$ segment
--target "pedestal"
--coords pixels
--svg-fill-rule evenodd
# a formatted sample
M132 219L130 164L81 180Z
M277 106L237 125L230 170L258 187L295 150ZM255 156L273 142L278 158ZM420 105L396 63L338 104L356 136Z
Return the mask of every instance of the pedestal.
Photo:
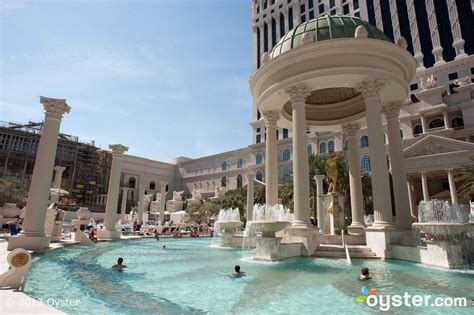
M392 257L391 250L391 233L396 231L391 227L370 227L365 229L366 239L367 246L379 257L383 260L387 259Z
M17 235L9 237L8 245L7 250L9 251L18 248L26 248L29 250L37 251L38 250L44 250L49 248L51 237L49 236L26 236L22 234Z
M280 237L270 237L256 236L256 255L254 258L255 260L268 261L274 261L282 259L280 255L280 245L282 238Z
M293 225L285 229L286 235L284 243L301 243L301 256L310 256L314 255L319 245L319 229L313 225L299 226L293 226Z
M222 233L222 238L221 236L222 241L221 243L221 247L231 247L236 246L235 244L234 237L235 229L230 229L232 230L224 230Z
M341 225L341 209L339 205L339 198L337 194L329 194L325 196L326 200L326 204L330 204L329 205L326 211L323 233L324 234L336 235L336 233L340 231L344 227L343 222Z
M176 211L181 211L183 206L183 202L182 201L170 200L166 202L166 208L169 213L178 212Z
M100 240L116 240L121 238L121 232L119 231L110 231L105 229L103 230L98 230L97 233L97 239Z

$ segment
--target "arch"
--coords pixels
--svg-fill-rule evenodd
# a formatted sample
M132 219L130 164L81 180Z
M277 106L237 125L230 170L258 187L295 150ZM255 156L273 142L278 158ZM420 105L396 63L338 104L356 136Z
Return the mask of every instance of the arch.
M430 121L428 125L429 127L429 129L431 129L443 127L445 126L444 124L444 120L440 118L434 118L434 119Z
M238 174L237 179L237 188L242 188L243 186L243 179L241 174Z
M334 152L335 150L335 142L333 140L329 140L331 141L328 141L328 152Z
M156 185L154 181L151 181L149 184L149 190L155 190Z
M243 168L244 164L244 160L241 158L239 158L237 162L237 167L238 169Z
M367 148L369 146L369 142L368 137L367 135L362 135L360 138L360 148Z
M128 181L128 187L131 188L136 188L136 181L135 177L130 177Z
M259 152L258 154L257 152L256 159L256 164L258 165L263 163L263 154Z
M361 170L364 171L369 172L371 171L370 160L369 156L367 155L363 155L361 159Z
M287 181L291 176L291 171L290 167L285 167L284 169L283 167L282 173L282 177L283 181Z
M414 135L418 135L423 133L422 125L420 124L416 124L418 125L415 125L413 129L413 133Z
M403 134L404 136L403 132L402 128L401 130L400 128L400 136L402 140L403 138Z
M221 187L227 187L227 180L226 176L223 176L221 179Z
M263 182L263 172L262 170L258 170L256 173L256 179L259 181Z
M282 153L282 161L289 161L291 158L291 153L290 149L286 148L288 149L284 149Z
M165 190L167 193L169 190L169 186L167 183Z
M228 170L228 163L225 161L224 161L221 166L222 171L224 171Z
M451 120L451 128L458 129L462 129L464 126L464 122L462 117L456 117Z
M311 155L313 150L312 149L312 144L311 143L307 145L308 156L309 155Z
M320 142L319 145L319 153L326 153L327 151L327 147L326 142Z

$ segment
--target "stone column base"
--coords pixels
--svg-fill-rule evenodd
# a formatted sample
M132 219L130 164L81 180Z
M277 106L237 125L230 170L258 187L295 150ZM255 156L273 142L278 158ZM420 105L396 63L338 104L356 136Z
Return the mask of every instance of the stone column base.
M364 226L349 226L347 229L349 234L354 235L365 235Z
M285 233L286 235L284 243L291 243L302 242L301 256L312 256L316 251L319 245L319 230L317 227L310 225L293 225L285 229Z
M257 236L256 241L256 255L254 258L255 260L268 261L274 261L282 259L280 252L280 243L282 238L278 237L267 237Z
M122 234L121 233L120 231L111 231L107 230L103 229L105 230L98 230L97 233L97 239L100 240L115 240L120 239Z
M18 248L22 248L27 250L40 251L49 249L51 238L50 236L28 236L24 234L18 234L20 235L12 236L8 237L8 244L7 251L13 250Z
M367 246L374 252L375 252L377 256L384 260L391 257L391 250L390 243L391 245L390 237L390 233L396 230L392 227L370 227L363 230L365 230Z
M231 247L240 246L243 244L235 244L239 241L241 241L241 239L235 239L234 234L235 232L233 228L231 231L225 231L225 229L222 233L221 242L221 247Z

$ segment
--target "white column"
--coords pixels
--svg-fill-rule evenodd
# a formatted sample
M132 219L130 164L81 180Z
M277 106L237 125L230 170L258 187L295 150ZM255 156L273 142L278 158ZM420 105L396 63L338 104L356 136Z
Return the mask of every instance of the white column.
M411 218L408 192L406 184L407 179L406 172L405 160L403 152L402 143L400 132L399 115L402 102L397 102L389 103L384 105L383 109L387 122L388 137L391 169L394 195L395 207L396 212L397 226L403 228L411 228Z
M104 223L106 231L107 236L111 238L119 238L121 233L115 230L115 226L117 222L117 216L118 198L120 186L120 181L123 155L129 148L120 144L115 145L109 145L109 147L112 151L113 156L108 187L107 196L107 200L105 214L105 221Z
M458 202L457 194L456 190L456 186L454 174L454 170L451 168L449 169L447 169L449 185L450 190L451 200L452 204L457 204Z
M254 71L257 70L257 56L259 52L258 49L258 44L257 39L258 41L257 32L258 32L257 25L253 25L252 27L252 31L253 37L252 35L253 51L253 67Z
M446 130L450 128L449 125L449 119L448 115L447 110L444 110L443 113L443 117L445 128Z
M347 228L351 234L359 234L363 233L364 223L363 200L360 159L358 148L357 134L360 129L360 125L357 123L350 123L343 126L343 132L347 140L347 150L348 156L349 176L351 209L352 224Z
M392 25L393 30L394 42L397 43L401 36L400 32L400 28L398 16L396 0L390 0L389 4L390 8L391 19Z
M273 35L272 30L272 18L270 17L265 21L268 27L268 52L270 53L272 49L272 39Z
M432 52L435 58L435 65L445 64L445 62L442 55L443 49L440 43L440 39L438 29L434 5L434 0L426 0L426 6L428 18L430 33L432 40L433 48Z
M280 35L280 13L277 13L274 17L274 18L276 25L276 44L281 39L282 35L281 33Z
M56 190L58 191L56 191L51 193L51 195L50 199L51 203L58 203L60 194L59 189L60 191L62 177L63 173L66 168L64 167L59 166L55 166L54 168L55 174L53 183L52 188Z
M408 179L407 182L407 187L409 198L410 209L410 213L412 217L416 217L416 210L415 212L416 203L414 197L413 184L411 179Z
M284 7L282 12L283 12L284 21L284 25L285 33L286 35L289 31L289 7L287 6L285 7ZM283 36L283 34L280 35Z
M424 201L428 201L430 200L429 195L429 189L428 185L427 178L425 171L422 171L421 174L422 185L423 199Z
M381 6L380 1L374 1L374 7L376 23L376 27L381 30L383 31L384 30L383 25L381 10Z
M126 212L126 208L128 193L128 187L123 187L122 190L122 194L121 211L121 215L120 215L122 223L126 222L125 221Z
M290 100L292 107L293 150L293 169L294 191L294 205L295 221L296 225L310 225L309 182L309 172L307 148L306 121L306 117L305 102L306 98L309 94L309 92L304 84L298 83L286 89L285 92L290 96Z
M254 197L254 184L255 174L253 173L248 173L247 176L248 181L247 190L247 222L252 221L253 217Z
M316 183L316 187L317 209L317 225L320 230L323 231L324 227L324 223L325 211L323 202L322 198L324 193L323 188L323 181L325 177L325 175L316 175L315 174L314 179Z
M423 115L420 115L421 123L422 127L422 131L423 133L427 133L428 131L428 127L426 119Z
M413 45L414 52L414 56L417 61L417 70L421 70L425 69L423 61L424 56L423 56L420 43L419 31L418 30L416 15L415 11L414 2L413 0L406 0L406 3L408 12L410 28Z
M453 36L453 45L451 45L455 48L456 54L455 60L466 57L468 57L464 50L464 46L465 42L462 36L457 8L455 0L448 0L447 2L448 8L448 12L451 25L451 28Z
M278 203L278 158L277 147L276 132L277 122L279 118L279 113L276 111L267 111L262 113L266 124L266 145L265 164L266 200L266 204L271 206Z
M137 189L138 199L137 213L138 219L138 224L143 224L144 203L144 201L145 186L142 184L141 184L137 187L139 187L139 189Z
M375 217L373 227L384 227L392 225L392 208L390 194L389 176L386 158L386 149L385 149L383 128L381 116L381 106L379 94L381 89L385 86L385 82L374 79L367 79L359 88L363 95L365 100L367 120L367 126L369 142L369 149L371 168L371 174L373 198Z
M262 59L264 52L264 26L265 24L263 20L261 20L258 22L258 26L260 31L260 52L259 50L260 58L260 62L261 66L263 64Z
M300 6L299 2L293 6L293 28L296 28L300 23L301 19L301 15Z
M40 103L44 105L45 113L44 124L38 147L35 163L26 206L27 208L23 225L23 232L18 236L9 238L8 250L10 250L21 247L29 250L40 249L49 247L50 238L45 236L44 228L52 177L57 147L60 124L64 113L69 113L70 108L64 99L56 99L44 97L40 97Z
M160 192L160 211L159 220L161 225L164 225L164 220L165 220L164 216L166 201L166 187L168 184L167 182L162 181L160 184L161 191Z

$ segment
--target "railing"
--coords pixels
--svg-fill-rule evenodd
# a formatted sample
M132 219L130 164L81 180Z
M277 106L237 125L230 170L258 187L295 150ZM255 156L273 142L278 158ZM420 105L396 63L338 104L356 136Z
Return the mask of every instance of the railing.
M342 245L345 251L346 257L348 263L351 264L351 260L349 252L347 245L345 241L345 234L343 229L341 233Z

